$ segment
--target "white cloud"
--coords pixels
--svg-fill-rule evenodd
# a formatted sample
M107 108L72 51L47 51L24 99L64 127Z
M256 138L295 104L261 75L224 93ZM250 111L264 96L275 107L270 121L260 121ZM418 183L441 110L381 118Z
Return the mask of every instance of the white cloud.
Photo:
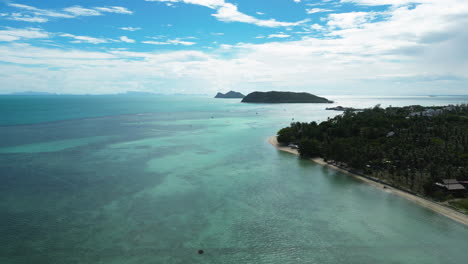
M297 26L305 23L309 21L308 19L296 22L285 22L277 21L274 19L265 20L256 18L243 13L239 11L237 6L233 4L225 2L224 0L144 0L150 2L168 2L175 3L182 2L188 4L192 4L204 6L212 9L216 10L216 13L211 15L219 20L225 22L239 22L253 24L258 26L267 27L288 27Z
M7 19L14 20L19 20L29 22L43 23L48 21L47 17L62 18L72 18L74 15L64 13L41 9L26 5L13 3L10 3L9 6L20 9L24 10L25 13L20 13L16 12L11 14L7 14Z
M50 34L49 33L37 28L27 28L23 29L11 28L7 28L3 30L0 30L0 41L4 41L8 42L13 41L28 39L41 39L49 38Z
M176 45L191 46L196 44L196 42L186 41L182 40L179 38L176 39L163 41L143 41L141 42L145 44L158 45Z
M207 7L213 9L219 8L225 4L225 1L223 0L146 0L144 1L153 2L162 2L177 3L182 2L182 3L199 5Z
M169 42L155 41L143 41L140 43L155 45L167 45L171 44Z
M328 20L327 25L333 28L349 28L358 27L362 25L364 25L373 20L377 16L377 12L351 12L347 13L343 13L331 14L328 16Z
M342 0L339 2L344 3L353 3L359 5L374 6L378 6L389 5L398 6L407 5L413 3L429 3L433 1L431 0L411 0L413 1L405 0Z
M110 7L96 7L95 9L101 12L108 13L126 14L132 14L134 13L126 8L117 6L112 6Z
M107 43L110 41L107 39L90 37L88 36L79 36L71 34L65 33L64 34L60 34L61 37L73 38L74 40L70 42L75 43L85 43L98 44Z
M322 28L328 38L320 39L309 36L297 41L287 41L253 44L222 45L212 52L191 51L177 52L172 51L136 52L110 50L92 53L78 50L68 50L34 47L30 45L6 43L0 44L0 61L9 64L0 64L0 92L28 90L75 93L107 93L131 90L149 90L166 93L181 92L213 92L220 88L225 89L235 88L247 92L254 90L304 90L319 94L359 92L364 93L382 93L415 94L454 93L465 94L468 77L468 55L466 51L468 19L468 3L464 0L434 0L413 7L395 6L387 9L379 20L371 19L357 20L338 19L334 16L329 17L330 21L340 21L338 25ZM0 30L0 38L14 38L16 34L6 34ZM59 68L51 72L50 67Z
M62 12L58 12L49 10L41 9L31 6L20 4L11 3L8 5L16 8L21 9L28 11L31 14L37 16L47 17L66 18L71 18L74 16Z
M58 11L42 9L27 5L22 4L10 3L9 6L19 9L23 10L22 13L17 12L9 14L7 14L7 19L28 22L43 23L48 21L48 18L73 18L81 16L100 16L105 13L128 14L133 14L133 12L124 7L115 6L105 7L100 7L86 8L79 6L74 6L68 7Z
M74 16L99 16L102 14L101 12L94 9L84 8L80 6L74 6L70 7L64 8L64 11L68 13L70 13Z
M286 34L282 33L278 33L276 34L272 34L268 35L267 39L268 38L287 38L291 36L291 35Z
M311 29L319 31L323 30L324 28L322 25L318 24L314 24L310 26Z
M329 9L317 8L314 8L310 9L306 9L306 13L309 14L319 13L324 12L333 12L334 10Z
M120 27L121 30L129 31L133 32L134 31L142 30L141 29L140 27Z
M116 42L131 43L135 43L136 41L127 37L128 36L122 36L118 38L120 39L101 38L97 38L88 36L80 36L72 34L67 33L63 33L61 34L57 35L61 37L72 38L73 40L69 42L74 43L81 43L100 44Z
M135 40L131 39L130 39L126 36L121 36L120 39L120 41L127 43L135 43Z
M43 23L48 21L48 19L47 18L34 16L27 15L19 13L12 13L6 18L10 20L29 22L39 23Z

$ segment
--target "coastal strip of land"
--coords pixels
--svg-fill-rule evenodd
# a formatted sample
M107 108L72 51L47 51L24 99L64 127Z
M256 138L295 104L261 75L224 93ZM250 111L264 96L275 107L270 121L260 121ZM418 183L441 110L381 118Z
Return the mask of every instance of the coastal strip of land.
M361 176L340 168L331 164L329 164L320 158L311 158L310 160L323 166L325 166L341 172L354 177L373 186L384 190L395 195L397 195L426 208L443 215L451 219L468 226L468 216L444 205L409 193L402 190L396 189L388 185ZM268 142L279 150L293 154L299 156L298 150L290 148L291 147L282 146L278 143L276 135L268 138Z

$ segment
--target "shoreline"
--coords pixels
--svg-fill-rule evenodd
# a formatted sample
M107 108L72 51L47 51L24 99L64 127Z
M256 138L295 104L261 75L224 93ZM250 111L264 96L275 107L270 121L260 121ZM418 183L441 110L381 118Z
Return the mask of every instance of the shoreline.
M341 172L351 176L377 188L384 190L392 194L399 196L442 215L467 226L468 226L468 216L464 214L453 209L433 201L417 196L382 183L378 182L372 180L350 172L333 165L327 163L321 158L311 158L310 160L318 164ZM268 137L268 142L273 146L279 150L285 152L299 156L299 152L297 150L289 148L290 147L280 146L277 140L276 136Z

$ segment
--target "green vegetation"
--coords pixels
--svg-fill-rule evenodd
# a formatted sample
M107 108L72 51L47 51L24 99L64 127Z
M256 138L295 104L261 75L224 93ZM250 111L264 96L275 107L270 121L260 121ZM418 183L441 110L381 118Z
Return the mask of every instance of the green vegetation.
M229 91L229 92L225 94L221 93L218 92L215 97L216 98L224 98L229 99L244 98L245 96L241 93L233 91Z
M241 102L248 103L334 103L325 98L316 96L308 93L281 92L272 91L270 92L254 92L247 95Z
M449 204L459 209L466 214L468 214L468 199L455 199L457 200L450 201Z
M299 145L299 151L302 156L309 157L319 156L329 161L339 162L344 166L356 172L379 180L406 190L427 195L440 200L450 198L434 184L446 178L462 180L468 180L468 106L464 105L443 107L429 107L413 106L398 108L392 107L383 109L378 106L358 112L347 111L340 115L319 124L315 122L309 123L292 123L290 127L283 128L278 133L278 142L285 144L294 143Z

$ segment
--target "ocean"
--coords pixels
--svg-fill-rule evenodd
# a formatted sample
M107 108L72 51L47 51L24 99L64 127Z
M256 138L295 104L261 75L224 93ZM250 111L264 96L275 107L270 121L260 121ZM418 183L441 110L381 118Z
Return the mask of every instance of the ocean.
M244 104L234 99L215 99L204 96L125 95L97 96L0 96L0 263L61 263L139 263L360 263L465 263L468 244L468 227L406 200L366 184L344 174L278 151L267 143L267 139L292 121L322 121L341 113L324 109L339 105L358 108L375 106L442 105L468 102L468 96L408 97L345 96L327 96L335 104ZM196 253L202 248L205 254Z

